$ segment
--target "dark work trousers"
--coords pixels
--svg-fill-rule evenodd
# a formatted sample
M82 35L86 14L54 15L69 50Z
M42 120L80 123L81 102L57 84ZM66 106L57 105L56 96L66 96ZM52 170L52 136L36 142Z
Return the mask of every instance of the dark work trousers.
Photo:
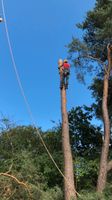
M60 87L62 88L64 84L65 88L68 88L68 83L70 72L70 70L68 69L64 69L63 72L61 80L61 86Z

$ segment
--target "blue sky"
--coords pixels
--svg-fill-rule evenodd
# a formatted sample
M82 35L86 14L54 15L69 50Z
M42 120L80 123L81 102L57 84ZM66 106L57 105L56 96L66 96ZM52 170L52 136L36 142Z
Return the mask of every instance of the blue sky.
M59 58L66 58L67 54L67 50L64 46L71 41L72 36L80 37L80 31L75 26L75 24L81 22L85 17L87 11L93 8L95 0L78 0L77 2L74 0L34 0L32 1L24 0L14 1L16 0L8 1L4 0L6 16L13 50L18 70L26 96L27 96L33 114L38 126L41 126L44 131L54 126L51 120L55 121L56 123L61 119L60 106L59 74L57 68L57 62ZM0 86L1 84L0 92L1 96L0 101L0 112L16 122L18 124L30 124L30 119L28 114L16 80L10 56L5 33L4 25L3 22L0 26ZM72 67L69 86L69 90L67 92L67 109L69 110L73 107L85 104L90 105L92 101L90 93L85 86L79 84L75 77L74 69ZM0 12L2 12L1 5L0 6Z

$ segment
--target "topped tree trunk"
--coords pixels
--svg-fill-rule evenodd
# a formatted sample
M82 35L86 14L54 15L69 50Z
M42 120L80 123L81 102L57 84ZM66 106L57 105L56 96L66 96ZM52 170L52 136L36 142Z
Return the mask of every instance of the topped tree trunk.
M64 177L65 175L64 184L64 192L65 200L76 200L77 198L75 185L74 181L74 177L73 162L72 154L71 150L69 134L69 133L68 116L66 106L66 93L65 86L63 86L63 88L61 90L61 105L62 121L62 145L63 149L64 163ZM59 69L60 69L62 62L62 60L60 60L58 64L59 64ZM62 78L62 74L60 70L60 79Z

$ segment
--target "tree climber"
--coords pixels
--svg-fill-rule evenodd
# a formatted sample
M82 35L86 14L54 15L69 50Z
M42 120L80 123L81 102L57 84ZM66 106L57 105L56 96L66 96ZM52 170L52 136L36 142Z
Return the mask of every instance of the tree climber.
M70 63L69 65L68 60L65 59L63 62L62 69L62 76L60 88L61 90L63 87L64 85L66 90L67 88L68 90L68 83L70 72Z

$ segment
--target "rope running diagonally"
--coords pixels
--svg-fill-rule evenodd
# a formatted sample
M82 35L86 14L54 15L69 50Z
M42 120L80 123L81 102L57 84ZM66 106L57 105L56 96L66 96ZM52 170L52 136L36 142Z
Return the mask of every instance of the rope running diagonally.
M26 107L27 110L30 117L32 123L34 127L36 127L36 123L33 116L31 109L25 94L21 81L19 75L16 64L12 48L9 35L8 27L6 17L4 5L4 1L2 0L1 0L2 4L3 18L4 18L5 28L7 40L9 48L11 58L12 62L16 77L20 90L22 96L24 100ZM61 175L65 180L67 183L69 187L70 185L70 184L68 180L64 175L60 169L52 156L47 147L38 129L36 128L37 133L45 149L53 163ZM81 195L75 190L74 192L79 196L81 197Z

